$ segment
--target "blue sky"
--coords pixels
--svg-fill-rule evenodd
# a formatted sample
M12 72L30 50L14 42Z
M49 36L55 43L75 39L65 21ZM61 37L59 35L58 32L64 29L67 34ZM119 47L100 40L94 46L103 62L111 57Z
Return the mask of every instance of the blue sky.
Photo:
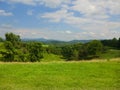
M115 37L117 38L120 37L120 0L69 0L0 0L0 36L3 37L6 32L12 32L21 36L21 38L39 38L54 39L67 41L70 40L79 39L77 40L84 39L109 39Z

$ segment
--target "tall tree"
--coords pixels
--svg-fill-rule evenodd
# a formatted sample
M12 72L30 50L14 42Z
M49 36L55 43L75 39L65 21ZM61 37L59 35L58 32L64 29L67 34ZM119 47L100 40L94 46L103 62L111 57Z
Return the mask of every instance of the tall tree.
M63 56L67 61L74 60L77 58L78 58L78 54L77 50L73 49L74 48L70 45L65 45L67 46L62 47L62 54Z
M6 51L2 51L1 54L3 55L4 59L4 61L11 61L9 62L14 61L15 49L12 43L8 41L7 41L3 43L5 44L4 45L6 49Z
M13 45L15 47L19 47L20 41L21 41L20 36L12 33L7 33L5 34L6 40L6 41L10 41Z
M1 52L4 58L4 61L14 61L15 60L15 56L17 52L16 51L15 49L19 47L19 44L21 40L20 41L20 36L18 35L16 35L12 33L7 33L5 34L6 42L5 40L4 44L6 51L3 51Z
M42 44L38 42L34 42L30 44L29 47L29 51L30 55L29 53L29 58L31 62L40 61L41 58L43 58L42 51L43 51L42 48Z
M111 46L115 48L117 48L117 46L118 42L116 38L113 38L111 41Z
M97 40L94 40L90 42L90 44L89 42L87 46L88 52L88 54L94 57L96 56L100 56L99 55L103 50L103 46L101 42Z
M117 46L119 50L120 48L120 38L119 36L118 42L118 46Z
M88 59L88 52L87 47L84 43L83 47L82 45L80 49L79 47L79 58L80 60L85 59L83 60Z

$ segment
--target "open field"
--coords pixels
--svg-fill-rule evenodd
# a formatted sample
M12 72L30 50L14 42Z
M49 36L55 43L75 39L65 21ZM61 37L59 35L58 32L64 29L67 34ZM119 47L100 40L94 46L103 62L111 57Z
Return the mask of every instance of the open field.
M48 62L36 63L7 63L1 62L0 65L0 90L120 90L120 64L119 60L104 61L99 62L94 60L92 62L88 61L80 62L52 62L46 63Z
M109 59L116 58L120 57L120 50L111 49L109 50L105 53L104 53L99 56L103 59Z

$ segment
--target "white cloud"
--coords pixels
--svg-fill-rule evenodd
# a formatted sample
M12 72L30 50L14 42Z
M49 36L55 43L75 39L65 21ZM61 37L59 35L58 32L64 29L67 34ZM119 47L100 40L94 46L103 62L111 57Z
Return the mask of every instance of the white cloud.
M96 11L96 7L90 2L88 1L90 0L76 0L75 2L74 0L72 4L74 5L70 8L73 10L78 11L84 14L90 14L95 12Z
M10 12L7 12L4 10L0 10L0 16L11 16L14 15Z
M71 34L73 32L69 31L64 31L68 34Z
M120 0L115 0L117 1L113 0L105 0L107 1L103 0L101 1L105 4L100 5L103 6L106 11L107 12L111 14L118 14L119 16L120 12Z
M64 39L68 40L73 39L85 39L92 38L90 39L97 38L106 38L119 37L120 35L120 21L118 20L116 21L112 21L113 17L111 16L120 16L120 0L7 0L7 1L11 3L20 3L30 5L43 5L48 8L57 8L52 11L54 12L46 12L42 14L40 14L39 18L43 18L47 21L54 23L61 23L61 22L66 24L69 25L65 27L73 26L73 27L79 31L75 33L73 31L69 30L65 31L66 30L60 32L56 31L44 30L46 29L40 30L26 30L26 29L20 33L22 35L28 37L38 37L40 36L49 38ZM4 11L4 10L0 11L0 15L4 16L8 16L12 15L12 13ZM26 13L29 15L33 15L33 11L31 10L30 10ZM2 1L6 1L6 0L2 0ZM48 31L49 33L49 34L47 33ZM119 17L117 18L119 19ZM19 29L18 31L20 31ZM55 10L57 11L54 11Z
M110 17L106 14L110 13L108 14L115 14L119 15L120 13L120 0L115 0L117 1L111 0L8 0L7 1L7 2L14 3L20 3L28 5L41 5L41 4L46 6L47 7L53 8L64 7L64 9L66 5L67 7L67 9L73 10L81 13L85 15L85 16L98 18L98 17L102 18L106 18ZM6 2L6 1L6 0L1 0L2 1Z
M56 8L57 6L61 5L61 1L59 0L41 0L41 4L45 4L46 7Z
M70 3L71 0L41 0L41 4L46 4L44 5L48 7L55 8L61 6L62 4L66 4Z
M47 13L46 13L41 16L42 18L46 18L50 20L48 21L55 22L60 22L61 20L66 18L72 15L74 13L69 13L67 10L63 9L60 10L55 12Z
M20 3L28 5L35 5L33 6L42 4L45 5L47 7L54 8L58 7L62 4L65 4L70 3L71 0L7 0L8 1L6 2L13 3ZM6 1L6 0L0 0L1 1Z
M0 26L1 28L12 29L14 27L10 24L1 24Z
M76 0L72 2L73 6L69 8L75 11L79 11L78 12L83 14L87 17L94 17L94 16L98 18L100 17L100 18L104 17L102 18L107 18L110 16L107 14L120 14L120 0L115 0L117 1L111 0Z
M99 33L92 31L74 32L73 31L71 32L70 30L62 31L64 30L55 31L51 30L48 28L32 29L20 28L22 29L18 28L20 29L16 28L11 28L9 29L5 28L1 28L1 25L0 27L0 36L4 37L3 35L7 32L12 32L21 36L21 38L45 38L50 39L61 40L65 40L67 41L76 39L80 40L81 39L109 39L115 37L119 38L118 37L120 36L120 32L116 31L117 30L106 32L99 32Z
M7 0L8 1L6 2L13 3L20 3L28 5L36 5L36 1L40 1L38 0ZM2 1L6 1L6 0L2 0Z
M67 31L63 33L62 32L54 31L50 30L46 28L36 29L30 29L20 28L22 29L18 28L20 29L14 28L10 29L0 28L0 31L3 33L0 33L0 36L4 37L4 34L8 32L12 32L21 36L21 38L31 38L29 39L34 38L45 38L49 39L62 40L68 40L66 41L74 39L74 34L67 34L72 32L68 31Z
M109 38L115 36L116 34L116 37L120 36L120 33L117 33L111 34L112 32L110 31L115 31L113 30L120 32L120 31L117 30L120 29L120 22L112 21L108 20L114 17L111 16L114 15L120 15L120 1L118 0L116 2L113 0L73 0L71 4L73 5L69 6L67 4L67 7L63 8L60 10L53 12L43 14L42 18L45 18L49 20L47 21L57 22L61 22L61 21L70 25L71 25L76 28L85 32L89 32L85 35L96 38L99 37L99 38L103 36L106 38L107 38L109 34ZM77 12L83 15L81 16L82 15L75 16L76 12Z

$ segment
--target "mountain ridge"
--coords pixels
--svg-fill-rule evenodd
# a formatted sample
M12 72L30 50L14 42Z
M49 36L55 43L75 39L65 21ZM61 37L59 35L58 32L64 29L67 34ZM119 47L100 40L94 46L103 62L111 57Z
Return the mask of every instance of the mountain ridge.
M90 40L73 40L67 41L57 40L51 39L39 38L32 39L28 38L25 38L21 40L24 41L36 41L46 43L72 43L70 44L75 43L86 43L92 41Z

